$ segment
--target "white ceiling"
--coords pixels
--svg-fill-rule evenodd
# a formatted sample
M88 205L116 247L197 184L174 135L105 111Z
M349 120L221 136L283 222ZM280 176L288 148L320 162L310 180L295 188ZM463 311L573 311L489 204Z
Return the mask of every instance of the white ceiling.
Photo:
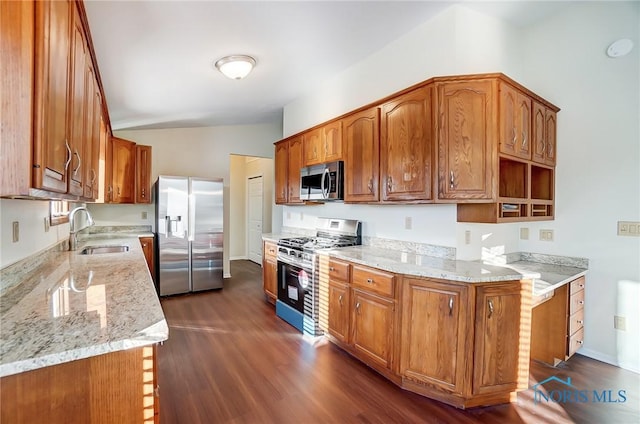
M249 124L280 121L283 106L312 89L316 84L349 67L452 5L452 1L109 1L86 0L85 5L113 129L160 128ZM555 10L564 2L507 1L497 2L469 1L465 5L510 21L517 25L526 25ZM257 60L257 66L247 78L239 81L227 79L213 67L213 61L230 54L249 54Z

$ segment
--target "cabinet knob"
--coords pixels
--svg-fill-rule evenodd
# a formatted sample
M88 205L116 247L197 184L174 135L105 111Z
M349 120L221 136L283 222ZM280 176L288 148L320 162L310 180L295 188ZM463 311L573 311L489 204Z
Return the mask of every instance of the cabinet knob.
M368 284L373 284L373 282L374 282L372 278L369 278L366 280Z

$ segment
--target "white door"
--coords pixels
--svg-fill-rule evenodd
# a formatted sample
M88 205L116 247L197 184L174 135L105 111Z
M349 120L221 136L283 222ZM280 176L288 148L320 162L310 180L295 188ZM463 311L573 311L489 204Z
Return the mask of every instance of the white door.
M254 262L262 265L262 240L263 218L263 179L260 175L259 177L248 178L248 217L249 259Z

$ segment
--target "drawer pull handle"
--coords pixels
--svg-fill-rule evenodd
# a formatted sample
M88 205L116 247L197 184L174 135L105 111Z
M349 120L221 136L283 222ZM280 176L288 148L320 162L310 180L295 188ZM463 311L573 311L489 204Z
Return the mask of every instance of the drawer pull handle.
M493 314L494 310L494 308L492 300L489 299L488 301L489 313L488 318L491 318Z
M583 305L584 305L584 300L580 300L579 299L578 304Z
M372 278L368 278L367 281L368 284L373 284L373 282L374 282Z
M575 342L581 345L584 343L582 340L578 340Z
M329 267L329 271L333 272L334 270L335 272L335 268L331 266Z
M584 323L584 321L582 320L577 320L577 324L583 325Z
M579 284L580 289L581 288L584 288L584 284Z
M455 185L454 171L450 171L450 188L453 189L454 189Z
M453 297L450 297L448 307L449 305L449 316L452 316L453 308Z

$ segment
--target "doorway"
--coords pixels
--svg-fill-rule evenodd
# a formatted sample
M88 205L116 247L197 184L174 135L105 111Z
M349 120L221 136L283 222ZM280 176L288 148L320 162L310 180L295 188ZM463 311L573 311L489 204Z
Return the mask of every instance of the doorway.
M250 260L262 265L262 243L263 221L263 177L261 176L247 178L247 196L248 220L247 224L248 232L248 255Z

